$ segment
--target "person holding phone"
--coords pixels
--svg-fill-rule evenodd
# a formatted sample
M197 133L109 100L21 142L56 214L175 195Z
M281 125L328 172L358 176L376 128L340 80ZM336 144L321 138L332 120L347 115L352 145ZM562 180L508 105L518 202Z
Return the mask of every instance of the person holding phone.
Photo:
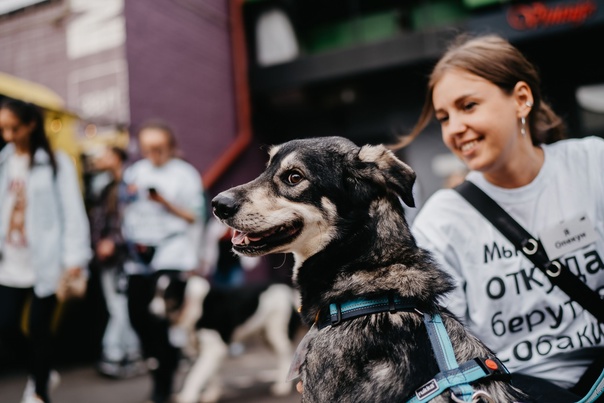
M148 306L154 295L157 279L164 274L170 276L174 282L184 282L182 273L198 268L198 242L202 227L203 190L201 177L195 168L177 156L176 138L170 126L160 121L148 121L138 130L138 139L142 158L125 171L122 198L125 202L123 232L130 254L124 266L129 276L128 295L129 312L132 324L140 339L144 355L149 363L153 382L152 402L161 403L169 401L172 390L173 379L179 360L180 353L178 348L170 343L168 331L170 323L151 314Z

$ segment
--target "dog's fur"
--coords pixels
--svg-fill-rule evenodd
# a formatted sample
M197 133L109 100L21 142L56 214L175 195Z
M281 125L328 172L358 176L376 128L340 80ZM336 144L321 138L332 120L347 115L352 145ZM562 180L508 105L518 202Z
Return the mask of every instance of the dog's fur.
M296 257L293 278L301 293L303 320L311 326L320 310L337 301L346 301L361 295L382 295L393 292L403 297L414 297L425 313L440 313L450 336L457 360L461 363L477 357L494 355L487 347L468 332L458 320L438 303L440 297L453 288L450 278L438 268L430 254L417 246L405 220L403 202L413 207L412 189L416 174L383 146L359 146L339 136L291 141L272 148L266 171L254 180L221 193L213 199L213 214L235 230L233 250L243 255L255 256L289 251ZM315 332L301 369L304 402L402 402L439 372L422 316L413 312L387 312L361 317ZM474 383L475 389L487 392L497 402L525 401L526 396L505 382L487 379ZM446 391L432 401L451 402L450 393Z
M271 387L271 393L278 396L288 395L293 385L286 379L293 352L292 339L300 323L298 314L295 310L299 302L299 293L286 284L277 284L247 285L225 288L212 287L203 277L193 276L184 281L173 281L169 276L160 276L157 282L156 293L150 305L151 311L158 316L168 318L171 324L170 337L173 344L183 348L193 360L193 364L186 374L182 388L176 399L177 403L214 402L219 400L222 392L219 371L224 360L228 354L230 342L243 342L252 335L260 334L277 356L277 366L276 377Z

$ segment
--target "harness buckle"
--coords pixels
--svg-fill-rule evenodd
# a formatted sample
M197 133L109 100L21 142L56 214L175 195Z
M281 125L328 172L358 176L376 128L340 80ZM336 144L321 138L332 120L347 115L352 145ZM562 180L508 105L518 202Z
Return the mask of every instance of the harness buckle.
M331 323L332 326L335 326L340 324L342 320L341 304L339 302L335 302L337 303L334 303L336 310L336 318L334 321L333 315L330 315Z
M508 381L511 377L508 370L500 360L496 357L484 357L480 358L475 358L474 361L485 371L486 377L493 377L499 380Z

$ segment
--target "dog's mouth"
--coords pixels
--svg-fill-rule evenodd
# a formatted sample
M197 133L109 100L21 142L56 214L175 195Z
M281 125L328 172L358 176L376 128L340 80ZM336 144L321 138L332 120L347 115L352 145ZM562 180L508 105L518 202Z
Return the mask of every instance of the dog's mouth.
M300 234L303 225L301 221L295 221L290 223L277 226L265 231L255 233L251 232L246 232L239 230L233 228L232 243L234 249L238 252L245 254L252 254L259 255L265 253L279 246L287 244L294 240Z

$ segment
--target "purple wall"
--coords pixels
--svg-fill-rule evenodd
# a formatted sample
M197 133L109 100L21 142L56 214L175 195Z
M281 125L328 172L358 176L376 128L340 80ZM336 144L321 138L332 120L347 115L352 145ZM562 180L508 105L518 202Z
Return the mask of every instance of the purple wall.
M177 1L153 0L129 0L125 2L126 32L126 49L128 64L131 123L133 132L147 118L162 118L173 126L185 158L203 173L235 139L237 127L234 95L230 32L228 20L228 2L224 0L181 0ZM215 191L250 179L260 171L265 157L253 145L211 191Z

